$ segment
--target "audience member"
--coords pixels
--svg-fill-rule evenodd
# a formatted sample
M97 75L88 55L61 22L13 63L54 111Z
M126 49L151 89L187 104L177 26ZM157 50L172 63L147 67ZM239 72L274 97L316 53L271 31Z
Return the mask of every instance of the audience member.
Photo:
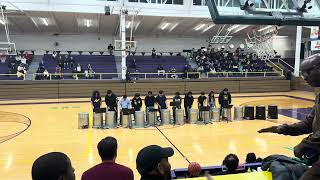
M50 75L47 69L44 69L43 74L44 79L50 79Z
M99 91L94 91L91 97L91 103L93 107L93 109L96 109L101 107L102 100L100 95Z
M72 166L71 161L68 156L63 153L59 152L52 152L43 155L36 159L32 166L31 175L32 173L32 179L35 180L75 180L74 168Z
M102 161L103 162L91 168L85 172L83 174L81 180L108 180L106 179L115 180L133 180L134 178L133 171L129 168L125 166L116 163L117 153L118 146L117 141L114 137L106 137L99 142L97 148Z
M109 53L109 55L113 55L113 52L114 48L110 43L108 47L107 46Z
M223 161L223 165L225 166L227 170L219 173L216 175L236 174L238 173L242 173L245 171L237 171L237 169L239 165L239 161L238 157L234 154L230 154L228 155L227 155Z
M87 79L95 78L94 77L95 72L94 72L92 67L91 64L88 64L87 67L86 73L87 72L85 76L86 76Z
M255 153L248 153L246 157L246 163L256 163L257 161L257 159ZM245 167L246 173L249 169L251 172L253 171L257 171L257 168L250 167L250 169L249 167Z
M152 58L155 58L156 56L156 51L154 47L152 50Z
M55 79L61 79L62 77L61 72L62 70L60 66L58 65L56 66L55 75Z
M186 118L187 122L189 122L189 111L192 107L194 100L193 95L192 97L192 92L190 91L185 95L184 102L184 106Z
M22 78L24 78L25 73L26 75L26 70L22 63L18 66L17 71L17 77Z
M53 51L52 57L54 58L52 59L56 59L58 54L57 53L56 51Z
M137 156L136 162L136 166L138 171L141 176L141 180L170 180L172 179L171 174L171 166L169 162L168 158L173 156L174 152L172 148L168 147L169 148L163 148L159 146L155 145L150 145L140 150Z

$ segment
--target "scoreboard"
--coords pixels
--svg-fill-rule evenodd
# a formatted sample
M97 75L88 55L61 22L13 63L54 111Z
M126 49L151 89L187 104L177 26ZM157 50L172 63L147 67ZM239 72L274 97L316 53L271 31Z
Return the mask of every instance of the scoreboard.
M320 51L320 28L315 26L312 26L311 29L310 39L311 43L311 51Z

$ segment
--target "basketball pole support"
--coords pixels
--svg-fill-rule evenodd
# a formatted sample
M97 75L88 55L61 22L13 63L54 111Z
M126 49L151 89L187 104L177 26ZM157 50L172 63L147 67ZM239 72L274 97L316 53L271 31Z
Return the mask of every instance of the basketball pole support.
M126 64L126 50L125 52L126 46L126 27L125 18L126 14L124 12L122 8L120 11L120 28L121 44L121 74L122 80L125 80L126 78L126 73L127 69Z
M296 39L296 44L295 57L294 74L295 77L299 77L300 75L300 63L301 59L300 58L301 49L302 33L302 26L297 26Z

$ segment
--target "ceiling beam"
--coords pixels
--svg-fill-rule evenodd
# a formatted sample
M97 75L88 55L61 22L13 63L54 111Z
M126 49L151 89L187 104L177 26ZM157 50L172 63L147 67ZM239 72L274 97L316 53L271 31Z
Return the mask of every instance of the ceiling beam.
M165 20L165 17L161 17L157 24L150 30L148 34L151 35L157 30L159 25Z
M80 31L80 27L79 26L77 16L78 18L77 13L73 13L74 20L75 24L74 22L75 25L74 28L77 33L81 32Z
M101 22L102 24L101 19L102 19L101 14L98 14L98 20L97 24L98 28L97 26L98 32L99 35L101 32Z
M57 29L60 34L62 31L60 25L58 23L56 16L55 17L54 13L50 12L49 13L51 17L54 21Z

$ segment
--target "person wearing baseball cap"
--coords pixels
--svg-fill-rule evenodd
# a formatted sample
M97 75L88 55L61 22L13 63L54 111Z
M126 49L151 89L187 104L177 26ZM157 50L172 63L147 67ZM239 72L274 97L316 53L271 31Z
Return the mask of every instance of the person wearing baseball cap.
M138 171L141 176L141 180L170 180L171 178L171 166L168 160L168 158L173 156L174 152L172 148L168 147L167 148L163 148L157 145L152 145L145 147L139 151L136 161L136 166Z

